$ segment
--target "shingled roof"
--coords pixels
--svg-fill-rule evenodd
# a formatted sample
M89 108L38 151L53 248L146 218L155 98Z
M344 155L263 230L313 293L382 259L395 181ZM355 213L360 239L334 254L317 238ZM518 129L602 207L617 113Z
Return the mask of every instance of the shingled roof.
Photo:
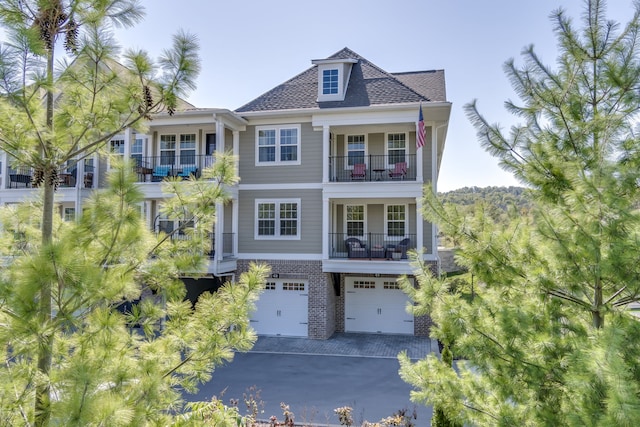
M356 107L416 102L437 102L446 101L444 70L423 71L400 73L388 73L351 50L345 48L326 59L355 59L359 61L353 65L344 101L336 101L318 102L318 73L315 65L287 81L237 109L237 113L264 111L300 109L314 109Z

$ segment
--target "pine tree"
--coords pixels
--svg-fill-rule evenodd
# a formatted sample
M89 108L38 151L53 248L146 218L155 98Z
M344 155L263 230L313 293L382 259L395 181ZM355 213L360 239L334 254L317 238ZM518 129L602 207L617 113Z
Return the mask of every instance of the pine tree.
M514 215L507 226L498 225L482 214L467 219L456 215L454 210L440 204L435 195L425 196L426 216L459 241L458 261L466 266L478 282L474 297L449 290L449 279L431 277L424 265L416 264L420 290L406 288L416 299L418 313L430 313L434 322L433 336L450 341L453 354L460 358L454 371L433 356L414 364L401 356L401 376L416 387L412 399L441 407L450 419L472 425L565 426L632 426L640 424L640 323L631 313L628 305L640 299L640 266L639 259L640 213L638 209L640 173L640 141L637 135L640 77L639 47L640 6L637 2L631 20L623 27L606 19L604 0L585 0L582 29L575 29L572 19L559 9L553 16L559 51L555 68L546 66L531 46L523 51L525 65L519 69L512 59L504 68L521 102L506 102L506 108L524 123L512 127L508 135L480 115L475 102L465 107L485 148L530 189L533 218Z
M143 121L162 111L172 114L180 107L180 97L193 87L199 68L196 37L180 31L156 63L145 52L129 50L120 54L112 31L115 26L132 26L142 18L143 11L137 0L8 0L0 2L0 23L8 41L0 47L0 149L8 155L12 167L33 169L33 185L40 188L38 199L22 205L2 208L0 235L4 263L0 278L0 348L4 357L0 373L0 425L170 425L182 408L181 391L193 391L199 382L209 379L214 366L232 357L234 349L247 350L256 338L248 326L248 314L263 282L265 267L255 267L236 284L228 283L217 295L203 295L194 309L184 300L184 287L178 279L180 274L201 272L216 204L225 202L224 186L237 181L233 160L222 155L212 169L203 172L203 179L166 183L164 192L175 195L163 203L167 217L196 227L182 230L190 236L189 242L151 234L142 221L138 204L142 200L130 172L132 166L123 164L110 175L110 189L93 195L78 221L70 223L60 222L54 212L59 172L69 164L98 153L107 156L106 142L127 128L143 129ZM120 304L141 299L129 315L116 310Z

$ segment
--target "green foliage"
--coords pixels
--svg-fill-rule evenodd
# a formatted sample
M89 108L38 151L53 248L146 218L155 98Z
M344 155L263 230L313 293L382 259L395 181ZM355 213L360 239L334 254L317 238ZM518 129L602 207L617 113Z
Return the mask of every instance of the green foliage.
M184 299L184 285L175 278L181 274L198 272L181 268L183 247L182 242L155 236L144 224L137 206L142 199L138 189L122 167L111 175L111 189L93 194L82 217L76 222L58 224L51 244L27 246L6 265L0 277L0 342L4 363L0 372L0 425L29 425L33 417L34 384L45 380L52 388L51 422L64 425L171 425L175 413L182 412L182 391L194 392L199 384L210 379L215 367L232 359L235 351L245 351L251 348L256 338L248 319L263 286L267 267L255 266L235 283L227 283L215 294L203 293L194 308ZM210 180L206 186L195 180L167 184L166 190L176 189L180 195L171 199L170 205L181 199L184 210L198 224L210 225L210 205L205 209L202 201L214 202L221 192ZM1 235L8 242L16 235L14 226L25 230L32 212L19 206L4 208L3 217L14 215L15 221L4 224ZM46 379L36 369L34 356L41 344L40 337L48 333L53 334L52 366ZM52 284L53 315L50 322L40 323L37 300L38 292L44 282ZM122 303L139 299L143 300L133 314L124 314L116 309ZM219 157L215 167L224 171L234 159ZM189 251L195 265L200 265L205 253ZM202 412L194 406L189 406L190 419ZM217 407L225 417L232 417L232 410ZM176 246L165 252L164 246Z
M517 68L512 60L504 67L523 105L508 101L507 109L525 122L504 135L498 125L490 125L478 112L474 102L466 108L485 148L500 160L502 166L527 185L531 206L530 215L511 215L506 223L483 209L475 209L472 216L426 192L424 202L426 219L437 223L445 234L458 241L457 260L478 281L471 299L453 282L457 278L433 277L427 266L416 260L418 291L403 285L416 301L416 313L429 313L435 323L431 335L448 344L458 360L455 369L432 355L414 364L401 354L401 377L416 387L412 400L432 404L453 422L472 425L517 426L632 426L640 424L640 324L627 307L640 299L640 265L637 260L640 226L637 202L640 198L640 142L636 135L640 98L637 88L640 81L640 4L636 7L629 23L623 27L606 20L603 0L586 1L582 27L579 31L561 9L553 15L560 53L555 70L545 66L530 47L524 51L525 67Z
M41 188L36 200L0 211L3 268L0 272L0 350L4 358L0 371L0 425L107 425L112 426L171 425L182 410L182 393L209 379L215 366L232 357L235 350L246 351L255 339L247 319L263 284L266 267L256 265L236 283L228 283L215 295L203 295L194 308L184 301L185 290L179 276L201 274L217 204L225 202L224 186L238 182L232 159L221 156L211 170L203 171L203 180L174 181L166 183L163 194L171 195L164 204L167 215L183 224L194 224L193 229L180 228L191 239L188 243L168 235L151 235L140 214L141 196L130 173L130 165L119 165L109 177L109 190L98 192L85 202L80 220L66 223L56 219L54 194L59 185L59 173L92 155L111 156L105 143L128 128L143 130L143 121L158 113L172 114L186 104L178 98L192 88L200 68L197 38L181 31L156 62L144 52L130 50L121 55L113 34L114 26L130 26L142 19L143 11L138 0L10 0L0 2L0 23L6 40L0 47L0 149L9 156L10 166L31 169L33 186ZM127 315L117 310L118 305L142 299ZM225 418L234 418L233 410L220 409Z

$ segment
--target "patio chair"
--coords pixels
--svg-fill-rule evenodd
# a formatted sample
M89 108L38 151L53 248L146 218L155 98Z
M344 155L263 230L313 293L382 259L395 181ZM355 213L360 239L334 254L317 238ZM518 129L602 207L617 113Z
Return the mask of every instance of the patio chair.
M172 165L158 165L153 168L152 176L152 180L155 181L160 181L169 176L171 169Z
M351 178L354 180L362 180L365 178L366 174L366 164L362 163L358 163L353 165L353 169L351 172Z
M407 170L407 163L405 162L397 162L399 163L395 163L394 169L389 171L389 175L391 179L402 179L406 176Z
M181 171L178 172L177 176L184 178L187 178L191 176L191 175L196 176L197 172L197 168L194 164L189 166L183 166Z
M410 245L410 238L405 238L396 244L388 244L386 247L386 253L387 251L386 258L392 258L392 253L395 252L400 253L400 259L407 259L407 251Z
M351 237L345 240L345 244L348 254L348 258L368 258L369 254L366 246L359 239L354 237Z

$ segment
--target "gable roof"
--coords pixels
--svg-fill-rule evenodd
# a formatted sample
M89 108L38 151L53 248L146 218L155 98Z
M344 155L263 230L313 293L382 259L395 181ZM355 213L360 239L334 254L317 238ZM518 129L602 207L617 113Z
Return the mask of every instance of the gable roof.
M326 59L356 59L357 63L353 65L344 101L334 101L318 102L318 73L315 65L246 104L235 110L237 113L297 109L316 109L354 107L359 107L400 103L423 102L441 102L446 101L444 70L438 70L390 74L346 47Z

